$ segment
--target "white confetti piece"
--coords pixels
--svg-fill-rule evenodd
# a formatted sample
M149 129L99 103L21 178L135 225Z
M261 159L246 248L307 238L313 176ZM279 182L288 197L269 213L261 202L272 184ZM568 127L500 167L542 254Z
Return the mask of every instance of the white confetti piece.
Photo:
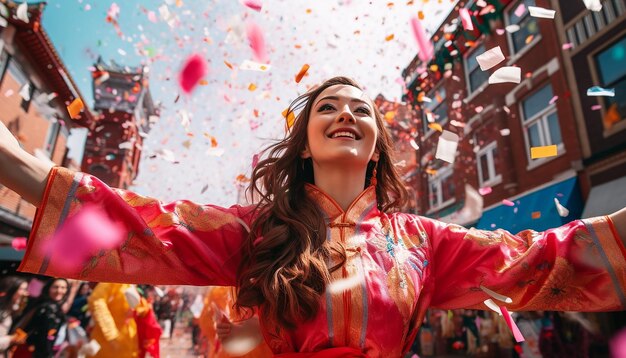
M489 84L505 83L509 82L516 83L521 83L521 68L517 67L505 66L507 67L502 67L495 71L489 78Z
M597 12L601 11L602 7L600 0L583 0L584 4L587 9L592 11Z
M514 24L505 27L505 30L510 33L514 33L520 30L520 26L516 24Z
M444 130L440 136L437 147L435 158L440 159L449 163L453 163L455 159L457 147L458 147L459 137L458 135L450 131Z
M556 12L557 11L549 9L533 6L528 6L528 9L532 17L539 18L554 19Z
M492 299L488 299L484 301L484 303L487 307L500 315L502 315L502 313L499 308L499 306L495 304L495 303Z
M480 285L480 289L484 292L486 293L493 298L506 303L512 303L513 301L512 299L508 297L495 292L495 291L489 289L482 285Z
M30 84L27 83L22 86L19 92L20 96L25 100L23 101L30 101L31 97L31 95Z
M363 277L360 275L354 275L349 277L341 279L336 280L330 283L327 287L328 292L332 294L338 294L351 289L360 285L363 281Z
M562 205L557 198L554 198L554 201L558 212L561 217L567 217L569 214L569 210Z
M28 13L27 2L24 2L18 6L16 12L16 17L20 20L26 23L30 22L29 21L28 17Z
M587 91L587 96L601 96L614 97L615 95L615 89L608 89L597 86L596 86L589 88Z
M500 134L503 136L507 136L510 135L510 129L506 128L500 130Z
M498 46L491 49L476 57L476 59L479 64L482 71L488 70L492 68L500 63L505 60L505 58L501 49L499 46Z
M266 72L270 70L271 69L271 65L256 62L249 60L244 60L244 61L239 67L240 70L258 71L262 72Z

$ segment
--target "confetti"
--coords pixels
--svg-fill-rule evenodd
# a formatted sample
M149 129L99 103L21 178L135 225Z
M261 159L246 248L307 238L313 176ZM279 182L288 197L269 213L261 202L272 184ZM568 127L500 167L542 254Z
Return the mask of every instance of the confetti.
M554 200L557 211L561 217L567 217L569 214L569 210L562 205L557 198L554 198Z
M488 82L490 84L505 83L509 82L516 83L521 83L521 68L515 67L506 66L500 68L493 73L489 78Z
M428 123L428 128L441 132L443 132L443 130L442 126L438 123L430 123L429 125Z
M544 158L556 156L557 154L557 146L555 145L550 145L548 146L531 147L531 158L534 159Z
M327 287L327 291L332 294L338 294L356 287L362 283L363 279L362 275L354 275L349 277L336 280L330 283Z
M25 102L26 101L30 101L31 97L31 88L29 83L25 83L21 88L19 92L19 94Z
M242 3L245 6L255 11L260 12L262 9L262 5L261 1L257 0L243 0Z
M26 1L25 1L17 7L16 13L16 17L20 20L26 23L29 23L28 12L28 5Z
M476 59L479 64L482 71L488 70L494 67L506 59L502 52L501 48L498 46L491 49L476 57Z
M554 96L553 96L549 102L549 106L550 105L554 104L558 99L560 97L556 95Z
M539 18L554 19L556 12L555 10L547 9L539 7L533 6L528 6L528 9L530 13L530 16L537 18Z
M287 129L290 129L293 125L295 121L295 113L294 115L293 111L289 111L289 109L285 109L282 113L282 116L286 119L287 123L286 122Z
M80 113L82 112L84 108L84 104L82 100L80 98L76 98L67 106L67 110L69 115L71 119L77 119L80 117Z
M185 62L182 69L179 74L179 85L185 94L190 94L199 82L208 72L206 63L204 59L200 54L194 54L189 56Z
M265 46L265 42L263 33L260 27L256 23L249 21L246 29L247 37L249 45L253 52L255 60L259 62L264 63L268 60Z
M490 187L489 187L478 188L480 189L478 191L480 195L487 195L491 193L492 192L492 188Z
M455 159L457 147L458 147L459 137L458 135L450 131L444 130L440 136L438 141L436 153L435 158L440 159L449 163L453 163Z
M271 65L259 63L248 60L244 60L244 61L239 67L240 70L258 71L263 72L269 71L271 69Z
M24 237L16 237L12 239L11 244L11 245L14 250L21 251L25 250L27 246L27 239Z
M393 40L395 36L393 35L395 34L391 34L385 37L385 41L388 41L386 42Z
M295 77L295 82L298 83L299 83L306 74L310 67L308 64L304 64L298 73Z
M412 138L410 141L410 145L411 145L413 149L418 150L419 150L419 146L415 140L415 139Z
M509 297L505 296L485 287L486 286L480 285L480 289L487 294L493 298L506 303L511 303L514 301Z
M525 4L523 3L521 3L516 9L514 12L515 16L520 17L521 17L525 14L526 10Z
M587 96L601 96L614 97L615 95L615 89L608 89L597 86L596 86L589 88L587 91Z
M474 28L469 10L465 8L461 8L459 11L462 23L464 29L468 31L472 31L475 29Z
M539 211L535 211L537 212L532 212L531 214L531 218L534 219L540 219L541 217L541 212Z
M520 26L515 24L511 25L509 25L505 27L505 31L509 33L514 33L520 30Z
M502 202L504 205L512 207L513 206L515 206L515 203L509 200L505 199L503 199Z
M418 55L420 59L424 62L428 62L432 58L434 54L434 48L429 38L426 34L424 29L419 19L414 16L411 20L411 27L419 49Z
M250 83L248 87L248 90L250 91L254 91L258 88L257 87L254 83Z
M583 0L584 4L587 9L592 11L597 12L601 11L602 7L600 0Z
M501 136L506 136L510 135L510 129L506 128L502 129L500 131Z
M484 303L487 307L500 315L502 315L502 313L500 310L498 305L491 299L488 299L484 301Z

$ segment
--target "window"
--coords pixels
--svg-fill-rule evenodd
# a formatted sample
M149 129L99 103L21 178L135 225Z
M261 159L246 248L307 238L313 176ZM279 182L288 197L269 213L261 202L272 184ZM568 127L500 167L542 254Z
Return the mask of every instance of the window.
M498 142L494 141L479 150L476 155L477 155L478 171L479 183L481 187L486 186L494 185L499 183L502 179L501 175L497 174L495 162L495 158L497 158L497 143Z
M561 152L563 148L559 122L555 104L550 105L549 103L553 97L552 85L548 84L527 97L522 103L522 119L529 158L532 162L539 161L542 159L530 159L530 146L531 147L554 145L559 146L558 151Z
M595 56L595 61L602 87L607 88L615 89L615 97L603 97L606 110L604 121L605 128L609 128L615 123L626 119L626 66L623 65L626 63L626 35L611 46Z
M480 45L480 46L476 48L470 53L465 62L469 91L470 95L472 93L483 84L486 83L489 77L489 73L485 71L482 71L476 59L476 57L482 54L486 51L484 45Z
M534 37L539 34L539 28L537 20L531 16L528 10L528 6L535 6L535 0L522 0L511 8L508 13L508 25L515 25L519 26L519 30L509 35L511 40L513 53L517 53L523 49L527 44L531 42ZM523 12L517 10L523 5L525 8Z
M429 178L429 202L431 211L441 208L454 202L455 187L453 180L453 172L451 166L446 166L439 169L437 173Z
M446 90L442 86L437 89L431 92L430 96L431 102L424 102L423 107L423 117L422 119L425 133L432 130L428 128L428 125L435 122L441 124L447 123L448 117L448 108L446 98Z
M11 76L18 84L20 93L23 91L25 92L21 94L22 96L21 108L27 113L28 111L35 87L30 82L27 76L15 60L11 59L8 65L8 71Z
M46 136L46 140L43 149L46 154L47 153L49 157L51 157L58 138L61 127L60 123L55 119L50 122L50 125Z

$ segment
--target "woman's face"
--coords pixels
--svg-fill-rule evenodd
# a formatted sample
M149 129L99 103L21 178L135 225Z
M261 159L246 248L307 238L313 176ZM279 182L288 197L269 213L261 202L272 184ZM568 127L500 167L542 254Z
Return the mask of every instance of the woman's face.
M307 146L301 157L306 158L311 157L318 165L326 163L350 166L354 165L365 166L372 160L378 159L375 149L378 131L372 103L362 91L355 87L348 85L335 85L323 90L314 101L307 126Z
M14 294L12 298L12 302L14 307L20 307L25 298L28 296L28 283L26 282L22 282L17 290Z
M56 280L52 285L50 288L49 292L49 296L53 301L57 302L61 301L67 292L68 289L67 284L68 283L63 280Z

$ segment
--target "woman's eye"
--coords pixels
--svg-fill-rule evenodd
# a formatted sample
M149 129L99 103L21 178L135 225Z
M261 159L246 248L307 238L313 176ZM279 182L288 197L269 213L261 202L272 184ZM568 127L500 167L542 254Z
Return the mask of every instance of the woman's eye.
M370 114L370 110L368 108L364 107L358 107L356 111L359 112L360 110L360 112L365 114L368 115Z
M329 104L325 104L321 106L320 106L318 110L318 111L322 112L321 111L329 110L333 110L335 108L331 105Z

